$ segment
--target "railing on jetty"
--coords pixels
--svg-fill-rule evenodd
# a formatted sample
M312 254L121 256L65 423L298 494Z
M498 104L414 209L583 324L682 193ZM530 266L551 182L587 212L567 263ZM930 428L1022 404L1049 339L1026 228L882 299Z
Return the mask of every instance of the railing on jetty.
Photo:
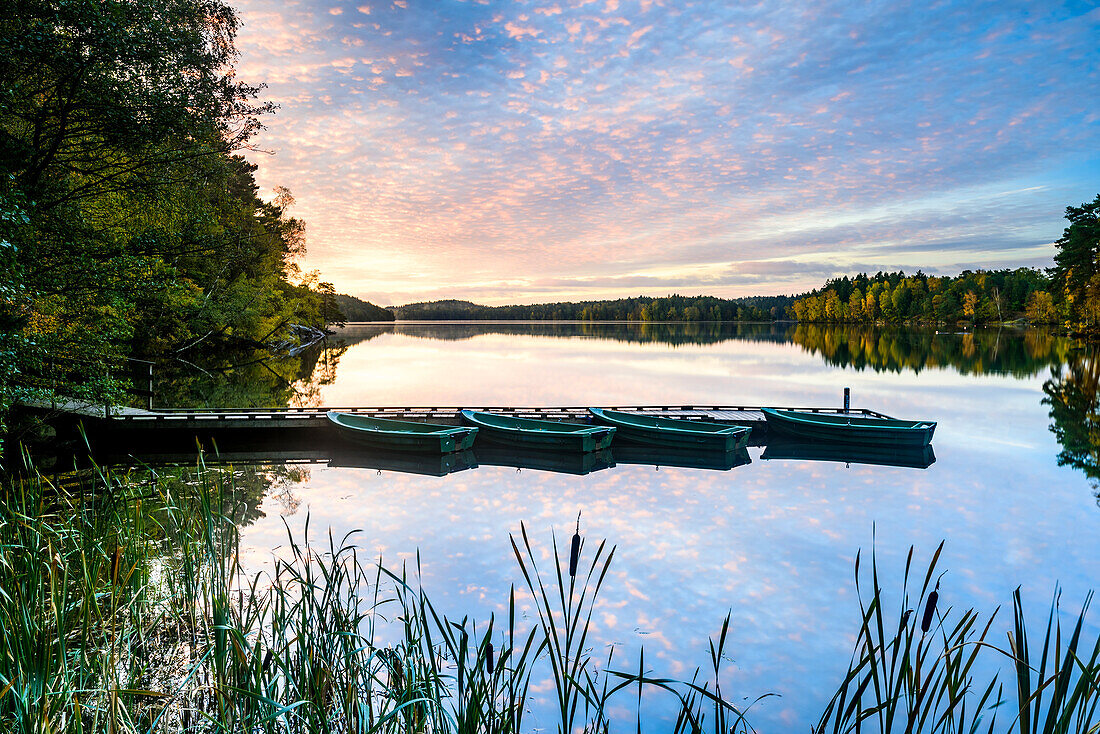
M103 417L113 417L121 408L98 400L67 398L57 394L58 384L65 384L71 386L88 385L93 375L93 369L102 369L102 363L67 357L51 357L38 369L27 369L17 375L14 382L20 387L41 390L49 395L48 400L33 403L33 407L50 409L60 413L80 413L87 416L98 413ZM115 365L107 368L107 377L119 378L124 384L122 392L143 399L146 411L153 411L154 389L154 362L128 357L106 358L105 363ZM73 408L79 405L79 411Z

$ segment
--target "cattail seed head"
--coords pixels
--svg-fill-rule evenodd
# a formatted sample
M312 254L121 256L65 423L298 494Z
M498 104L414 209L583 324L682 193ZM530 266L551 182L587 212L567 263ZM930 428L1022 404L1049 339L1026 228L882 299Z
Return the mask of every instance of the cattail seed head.
M569 568L569 575L575 578L578 564L581 540L580 534L574 534L572 538Z
M492 642L487 642L486 649L486 668L489 675L492 675L494 671L494 647Z
M934 589L928 597L921 624L921 629L925 634L929 631L935 612L936 606L938 599L938 590Z
M569 576L575 579L579 558L581 538L579 534L580 526L581 512L578 512L575 533L572 538L570 556Z

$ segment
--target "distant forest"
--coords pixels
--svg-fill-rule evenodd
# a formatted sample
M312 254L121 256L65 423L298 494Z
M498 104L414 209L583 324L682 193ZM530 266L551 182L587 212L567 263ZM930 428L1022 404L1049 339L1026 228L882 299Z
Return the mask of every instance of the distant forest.
M352 296L344 294L335 294L335 300L336 306L342 318L330 319L335 321L354 322L383 321L395 321L395 316L392 311Z
M599 301L565 302L529 305L485 306L466 301L450 300L409 304L391 308L399 320L559 320L614 321L770 321L782 317L793 301L792 297L780 296L725 299L708 296L687 296L673 295L659 298L641 297Z
M1024 318L1036 323L1054 323L1060 314L1050 293L1051 279L1039 269L1022 268L1014 270L966 271L957 276L929 276L920 271L908 276L904 272L865 274L829 280L818 289L799 295L724 299L708 296L641 297L601 301L567 302L530 305L487 306L460 300L425 302L387 308L400 320L554 320L605 321L766 322L786 319L810 323L934 323L949 322L992 323ZM353 316L345 310L348 321L368 320Z

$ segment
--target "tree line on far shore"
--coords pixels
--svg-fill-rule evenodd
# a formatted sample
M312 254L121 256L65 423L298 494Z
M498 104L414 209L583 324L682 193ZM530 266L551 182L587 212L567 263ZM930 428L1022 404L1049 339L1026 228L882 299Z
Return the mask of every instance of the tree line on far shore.
M454 300L414 303L390 308L399 320L568 320L591 321L770 321L781 317L793 300L787 296L773 296L724 299L711 296L691 296L672 295L664 297L639 297L597 301L563 302L527 305L485 306L466 301Z
M334 303L337 313L336 318L328 318L329 322L362 322L395 321L395 316L392 310L385 309L370 302L345 294L335 294Z
M1031 268L966 271L955 277L929 276L920 271L910 277L901 272L838 278L826 282L821 288L799 296L791 304L787 315L801 322L820 323L964 323L981 324L1021 320L1034 324L1058 324L1082 335L1095 335L1100 329L1100 195L1093 202L1067 207L1066 217L1070 224L1056 243L1055 266L1047 271Z

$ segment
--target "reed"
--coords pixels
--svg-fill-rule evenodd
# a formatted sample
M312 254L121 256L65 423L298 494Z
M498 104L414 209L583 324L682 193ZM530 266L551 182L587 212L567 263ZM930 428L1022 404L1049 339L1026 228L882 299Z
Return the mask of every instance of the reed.
M1041 645L1036 652L1029 643L1019 588L1014 592L1012 630L1008 634L1008 646L999 646L988 640L998 610L983 621L974 609L941 608L937 570L943 543L934 553L918 585L911 588L914 552L911 547L905 563L900 603L892 607L880 582L877 559L872 555L869 580L856 557L856 583L860 600L861 622L849 669L814 730L818 734L862 731L939 733L1016 732L1023 734L1084 734L1100 731L1100 636L1084 647L1081 639L1091 593L1074 621L1072 634L1064 642L1056 592ZM997 673L979 678L979 659L989 664L987 656L1005 657L1015 675L1015 697L1007 696ZM923 609L919 626L914 610Z
M308 518L303 536L292 535L269 573L246 574L240 560L232 475L200 464L194 470L113 472L99 468L61 482L36 474L8 480L0 505L0 731L34 734L49 732L247 732L256 734L418 732L510 734L529 731L533 681L552 683L555 714L550 727L560 732L603 732L644 727L644 696L672 696L676 734L751 732L746 711L722 680L731 619L728 615L709 647L709 661L686 681L663 677L649 669L644 651L627 667L591 655L592 619L616 551L606 541L592 542L574 532L566 551L551 534L548 553L539 548L524 525L510 541L523 584L509 591L506 615L479 620L449 616L434 605L420 580L419 557L412 568L390 569L360 553L354 534L312 542ZM1065 635L1056 601L1038 646L1029 640L1018 591L1014 600L1014 625L1005 646L988 641L994 618L952 609L937 593L939 550L921 575L914 572L912 550L906 562L902 595L893 606L880 582L877 561L855 566L861 621L849 670L813 730L820 732L1097 732L1100 640L1085 640L1085 605ZM1015 675L1010 684L976 679L983 656L1003 657ZM620 703L637 711L632 723L613 720ZM529 603L536 612L529 621L516 611Z

